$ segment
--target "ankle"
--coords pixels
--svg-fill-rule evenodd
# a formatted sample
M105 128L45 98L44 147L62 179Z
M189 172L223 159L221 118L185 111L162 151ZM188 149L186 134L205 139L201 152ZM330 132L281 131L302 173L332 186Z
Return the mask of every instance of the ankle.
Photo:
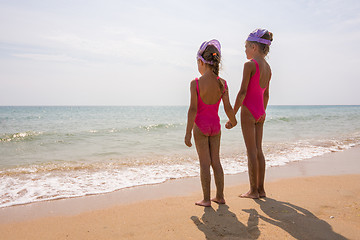
M218 199L224 199L224 194L217 194L216 197Z

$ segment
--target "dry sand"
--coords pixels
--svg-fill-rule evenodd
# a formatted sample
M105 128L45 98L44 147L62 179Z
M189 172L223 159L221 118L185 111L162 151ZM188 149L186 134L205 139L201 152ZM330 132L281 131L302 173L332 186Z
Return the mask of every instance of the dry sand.
M248 190L246 173L226 177L225 197L228 202L224 205L212 204L212 208L195 207L194 202L202 198L199 178L184 179L151 186L128 189L111 194L37 203L0 209L0 239L162 239L360 239L360 148L356 147L343 152L327 154L323 156L279 167L268 169L266 189L268 197L260 200L242 199L237 196Z

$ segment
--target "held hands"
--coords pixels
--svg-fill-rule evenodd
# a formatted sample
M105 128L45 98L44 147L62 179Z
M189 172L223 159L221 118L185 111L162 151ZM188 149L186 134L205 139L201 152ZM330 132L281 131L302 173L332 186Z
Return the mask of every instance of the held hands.
M233 125L230 120L225 124L225 128L230 129L231 129L236 126L236 125L237 124Z
M232 124L231 124L230 120L225 124L225 128L229 129L233 128Z
M191 132L189 135L188 132L185 136L184 143L185 141L185 146L186 144L189 148L190 147L192 146L191 139Z

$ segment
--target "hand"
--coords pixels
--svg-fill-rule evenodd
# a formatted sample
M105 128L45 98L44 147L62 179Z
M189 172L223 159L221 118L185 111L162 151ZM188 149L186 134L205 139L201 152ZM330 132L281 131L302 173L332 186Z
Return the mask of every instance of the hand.
M229 129L233 128L234 127L231 122L230 119L225 125L226 128Z
M191 147L192 146L191 139L191 132L190 134L186 134L185 136L184 143L185 141L185 145L188 145L186 146Z

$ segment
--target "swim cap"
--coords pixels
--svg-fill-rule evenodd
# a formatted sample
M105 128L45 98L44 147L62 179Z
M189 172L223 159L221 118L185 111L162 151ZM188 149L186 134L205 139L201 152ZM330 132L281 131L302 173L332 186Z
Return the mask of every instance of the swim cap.
M247 39L247 41L253 41L265 44L270 46L271 45L271 41L266 39L261 38L262 36L268 32L268 30L264 29L257 29L255 30L251 33L249 35Z
M197 57L198 61L199 59L203 62L212 65L213 63L213 61L206 61L202 56L207 46L211 45L215 46L215 47L219 52L221 55L221 45L219 41L215 39L212 40L203 42L200 47L197 53Z

